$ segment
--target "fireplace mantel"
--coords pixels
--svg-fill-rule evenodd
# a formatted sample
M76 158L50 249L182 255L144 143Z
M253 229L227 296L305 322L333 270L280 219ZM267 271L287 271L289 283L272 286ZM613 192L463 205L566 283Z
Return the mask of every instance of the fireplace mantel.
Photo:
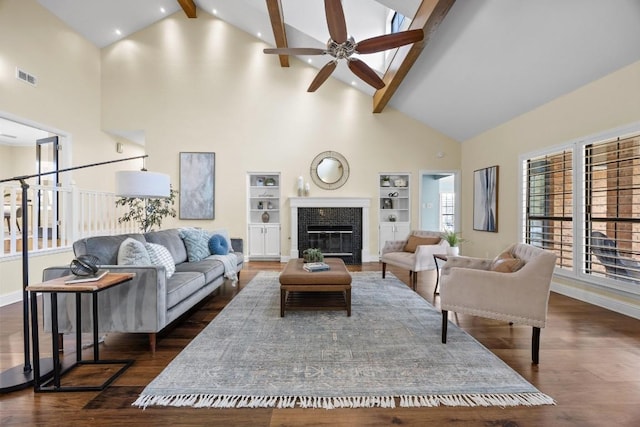
M361 258L363 262L370 260L369 252L370 234L370 228L369 213L371 201L369 198L341 197L289 197L291 212L290 218L291 234L291 239L290 258L297 258L299 253L298 242L298 208L362 208L362 256Z

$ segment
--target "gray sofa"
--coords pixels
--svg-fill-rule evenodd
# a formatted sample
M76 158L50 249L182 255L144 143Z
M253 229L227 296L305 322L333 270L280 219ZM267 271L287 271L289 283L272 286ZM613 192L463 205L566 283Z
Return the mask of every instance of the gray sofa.
M97 256L101 268L114 272L131 272L136 274L133 280L106 290L99 294L98 312L100 332L149 333L151 350L155 352L156 334L222 285L226 279L223 263L211 256L196 262L189 262L186 247L177 229L171 229L142 234L130 234L84 238L73 243L73 249L76 256L89 254ZM129 237L144 243L148 242L162 245L168 249L175 263L176 272L168 279L165 273L165 267L157 265L117 265L118 253L121 243ZM60 333L70 333L75 331L75 300L73 295L58 294L58 321ZM82 332L91 332L93 322L89 295L83 295L82 304ZM43 273L43 280L49 280L71 274L68 266L46 268ZM233 251L237 259L238 278L244 261L242 239L230 239ZM44 298L44 329L51 331L50 316L50 298Z

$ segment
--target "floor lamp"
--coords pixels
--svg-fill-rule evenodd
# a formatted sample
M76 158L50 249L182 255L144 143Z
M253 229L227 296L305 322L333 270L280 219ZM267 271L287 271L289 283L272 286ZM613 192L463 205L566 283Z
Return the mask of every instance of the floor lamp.
M22 189L22 279L23 291L22 295L23 313L24 365L14 367L0 373L0 394L20 390L32 385L34 380L31 363L29 311L28 293L25 288L29 285L28 223L27 204L29 184L25 183L27 179L63 172L138 159L145 159L148 155L138 156L90 164L37 174L21 176L0 180L0 183L18 181ZM137 176L147 182L149 177L154 177L149 185L156 185L156 194L161 185L166 185L165 196L153 196L157 197L167 197L169 192L169 176L157 173L134 171L132 177ZM41 370L44 378L50 376L53 369L52 358L41 361ZM143 177L138 176L142 173L147 175Z

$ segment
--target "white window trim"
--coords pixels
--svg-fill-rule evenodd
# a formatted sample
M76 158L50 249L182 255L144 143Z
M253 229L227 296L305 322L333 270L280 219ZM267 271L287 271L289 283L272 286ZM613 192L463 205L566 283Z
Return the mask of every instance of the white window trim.
M640 289L638 285L630 284L603 277L597 277L581 272L580 266L585 264L586 256L580 243L584 241L584 231L582 227L586 218L582 201L584 194L584 176L585 172L584 149L586 145L614 138L624 138L640 132L640 121L594 134L574 139L555 146L524 153L519 156L518 173L518 204L519 208L518 223L518 238L520 243L525 243L525 225L526 207L525 198L527 181L526 180L526 164L527 160L570 149L573 153L572 157L574 176L573 202L574 216L573 226L574 244L574 261L572 269L556 267L554 271L555 275L572 279L593 285L640 295Z

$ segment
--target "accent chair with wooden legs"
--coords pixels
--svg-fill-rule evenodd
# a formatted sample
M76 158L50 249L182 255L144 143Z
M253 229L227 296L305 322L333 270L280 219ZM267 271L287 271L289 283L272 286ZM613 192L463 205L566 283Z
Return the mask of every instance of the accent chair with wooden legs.
M517 324L529 325L533 327L532 342L532 359L534 364L539 364L540 329L546 326L547 310L551 282L557 257L554 253L531 245L518 243L512 245L494 259L487 259L458 256L449 256L441 271L440 287L440 298L442 314L442 343L446 344L448 319L448 311L489 318Z

